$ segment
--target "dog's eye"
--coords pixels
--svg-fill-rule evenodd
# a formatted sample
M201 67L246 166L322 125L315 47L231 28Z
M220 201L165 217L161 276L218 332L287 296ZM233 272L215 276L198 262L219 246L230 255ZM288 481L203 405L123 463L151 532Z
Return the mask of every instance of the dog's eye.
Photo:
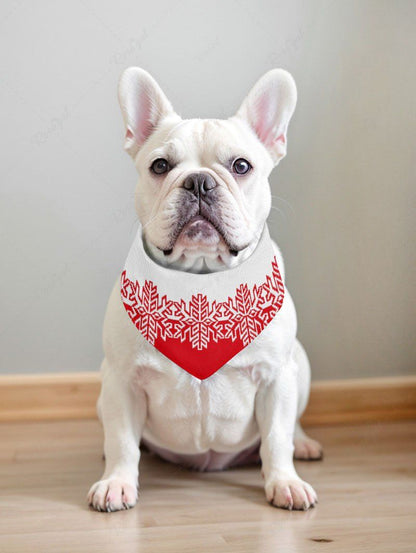
M242 158L239 158L233 162L232 168L235 173L242 175L242 174L246 174L252 167L248 161Z
M169 164L167 160L162 158L159 158L154 161L151 166L151 171L156 174L159 175L168 172L170 168Z

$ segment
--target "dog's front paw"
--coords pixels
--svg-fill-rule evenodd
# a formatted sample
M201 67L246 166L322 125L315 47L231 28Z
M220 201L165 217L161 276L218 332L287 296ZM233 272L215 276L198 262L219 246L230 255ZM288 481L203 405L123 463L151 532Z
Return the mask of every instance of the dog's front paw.
M117 478L111 478L97 481L90 489L88 496L88 504L96 510L101 511L110 512L132 508L136 504L138 496L137 487Z
M274 506L290 510L306 510L312 507L314 507L318 500L316 493L312 487L307 483L298 478L293 478L291 479L271 479L265 486L265 492L268 501Z

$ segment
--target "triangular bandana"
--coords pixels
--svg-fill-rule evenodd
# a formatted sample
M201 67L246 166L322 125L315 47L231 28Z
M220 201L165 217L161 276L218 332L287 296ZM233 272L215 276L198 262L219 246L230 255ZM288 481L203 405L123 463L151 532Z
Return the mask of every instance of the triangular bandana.
M248 258L235 268L219 272L204 274L195 274L163 267L154 262L144 250L140 228L128 255L121 277L121 295L124 306L131 320L143 337L167 357L195 377L202 380L209 377L255 339L277 314L283 304L284 287L268 230L266 225L256 248Z

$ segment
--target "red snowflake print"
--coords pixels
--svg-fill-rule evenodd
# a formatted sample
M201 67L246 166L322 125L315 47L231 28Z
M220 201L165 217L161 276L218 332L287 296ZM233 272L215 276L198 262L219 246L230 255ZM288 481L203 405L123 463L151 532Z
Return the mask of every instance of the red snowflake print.
M176 301L168 299L166 295L160 296L156 284L146 279L142 287L137 281L131 281L124 270L121 277L121 294L123 303L130 318L142 335L153 345L159 339L165 340L170 339L188 343L192 349L199 351L205 350L213 343L239 342L245 347L258 335L273 318L282 306L284 295L284 287L278 267L275 257L272 262L272 272L267 275L264 283L259 286L255 285L251 288L244 282L237 287L234 295L223 302L209 301L206 295L200 293L192 296L188 303L184 300Z
M142 288L139 283L130 281L123 271L121 291L123 302L132 321L144 337L153 345L159 336L164 340L170 333L171 322L170 317L172 310L173 302L167 300L166 296L160 297L158 293L157 288L152 281L146 281Z
M188 304L183 300L176 305L175 315L180 319L182 324L178 328L174 338L179 338L183 342L186 338L191 343L192 347L201 350L207 347L210 340L218 341L218 334L215 324L215 303L211 305L205 295L200 293L193 296Z
M229 322L227 326L226 338L231 338L232 340L241 339L244 346L248 345L262 330L262 321L260 316L262 309L262 297L257 291L257 286L254 290L250 290L246 284L242 284L236 291L235 297L228 300L225 307Z

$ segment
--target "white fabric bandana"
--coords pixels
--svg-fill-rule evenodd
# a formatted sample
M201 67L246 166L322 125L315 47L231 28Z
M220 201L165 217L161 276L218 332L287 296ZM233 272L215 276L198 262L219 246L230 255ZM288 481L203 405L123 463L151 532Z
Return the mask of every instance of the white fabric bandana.
M128 255L121 277L121 295L124 306L131 320L143 337L167 357L192 375L202 380L208 378L257 337L276 315L283 304L284 288L267 226L265 225L260 240L251 255L239 265L234 268L219 272L203 274L196 274L163 267L153 261L144 250L140 227Z

